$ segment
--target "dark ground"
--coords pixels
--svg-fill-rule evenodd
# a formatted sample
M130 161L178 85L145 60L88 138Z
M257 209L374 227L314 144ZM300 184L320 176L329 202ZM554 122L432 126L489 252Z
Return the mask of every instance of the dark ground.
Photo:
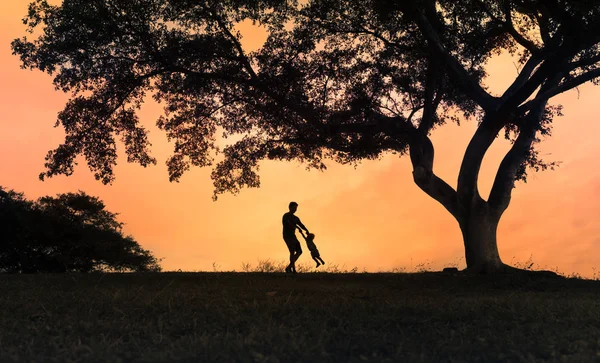
M293 276L275 273L157 273L147 274L0 275L0 361L87 361L217 361L270 362L317 361L328 362L397 361L410 362L433 361L528 362L543 361L600 362L600 281L516 276L485 277L431 273L401 274L340 274L312 273Z

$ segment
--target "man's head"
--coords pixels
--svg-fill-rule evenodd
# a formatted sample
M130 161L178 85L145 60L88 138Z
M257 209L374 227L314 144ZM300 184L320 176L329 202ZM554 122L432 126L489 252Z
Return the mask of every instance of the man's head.
M298 205L297 203L292 201L292 202L289 203L289 208L290 212L294 213L297 209Z

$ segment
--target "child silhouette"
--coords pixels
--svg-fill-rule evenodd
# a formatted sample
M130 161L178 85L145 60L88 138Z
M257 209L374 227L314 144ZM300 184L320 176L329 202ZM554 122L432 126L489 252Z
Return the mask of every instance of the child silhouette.
M314 242L314 237L316 236L312 233L308 233L306 236L301 229L299 229L301 234L304 238L306 242L308 248L311 253L311 257L315 260L317 264L316 267L318 268L321 264L325 264L325 263L320 256L320 254Z

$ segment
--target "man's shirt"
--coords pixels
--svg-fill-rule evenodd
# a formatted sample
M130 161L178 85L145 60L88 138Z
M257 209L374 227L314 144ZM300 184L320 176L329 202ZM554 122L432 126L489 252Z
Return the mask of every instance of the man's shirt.
M295 236L295 230L297 225L301 223L299 218L292 213L288 212L283 215L282 219L283 229L283 234L289 236Z

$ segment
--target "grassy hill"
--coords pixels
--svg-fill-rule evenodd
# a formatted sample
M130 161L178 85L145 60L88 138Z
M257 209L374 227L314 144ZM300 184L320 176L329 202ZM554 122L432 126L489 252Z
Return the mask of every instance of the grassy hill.
M427 361L477 362L508 361L526 362L543 361L600 362L600 281L543 277L509 276L483 277L426 272L410 274L351 274L313 273L290 275L275 273L170 273L122 274L0 275L0 361L113 361L230 361L265 362L317 361L329 362L398 361L414 362Z

